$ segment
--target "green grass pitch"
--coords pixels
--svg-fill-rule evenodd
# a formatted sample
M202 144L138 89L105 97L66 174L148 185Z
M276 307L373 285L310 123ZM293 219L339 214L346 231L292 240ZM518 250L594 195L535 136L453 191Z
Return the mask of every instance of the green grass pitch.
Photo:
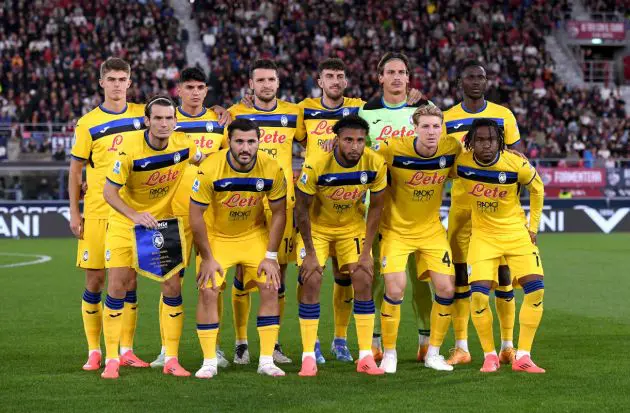
M84 284L82 272L74 267L76 242L70 239L0 240L0 281L2 288L0 323L0 410L29 412L54 411L271 411L321 412L326 411L425 411L429 412L478 411L572 412L581 411L625 411L630 401L630 363L624 349L630 336L630 307L627 303L630 281L628 270L630 235L543 234L539 238L546 278L545 314L534 345L533 359L548 372L539 376L514 373L504 365L498 374L484 375L479 371L483 355L471 322L470 329L472 365L458 367L451 373L431 371L416 363L417 337L409 299L405 301L398 345L400 359L398 373L394 376L368 377L355 373L354 366L330 360L329 349L332 334L331 277L327 276L322 295L322 315L319 332L328 362L320 368L319 376L310 380L298 377L299 362L284 367L288 377L274 379L257 375L258 339L255 326L255 312L250 318L250 353L254 360L249 366L230 366L210 381L167 377L157 370L122 368L119 381L102 381L97 372L83 372L81 368L87 353L82 327L80 305ZM135 349L140 358L151 361L160 348L157 315L159 285L149 280L140 279L138 291L140 310ZM196 301L192 270L188 269L184 286L184 303L187 313L180 351L180 362L193 373L199 367L202 357L195 331L194 312ZM301 348L295 293L295 266L287 276L287 311L280 335L284 348L295 361L300 360ZM221 332L222 347L229 358L233 358L233 333L229 297L226 293L224 321ZM10 253L49 255L53 260L42 264L13 267L5 265L30 260ZM356 341L353 322L350 328L349 344L356 358ZM454 341L450 332L441 352L446 356ZM498 323L495 315L495 334L498 343ZM517 295L519 306L522 296L520 291Z

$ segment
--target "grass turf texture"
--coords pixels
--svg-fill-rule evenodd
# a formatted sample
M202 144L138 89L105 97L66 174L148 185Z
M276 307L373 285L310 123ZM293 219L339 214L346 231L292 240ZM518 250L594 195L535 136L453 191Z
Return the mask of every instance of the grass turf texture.
M0 265L31 260L24 257L1 255L11 253L51 255L52 261L43 264L0 269L3 294L0 321L0 350L2 365L0 372L0 403L3 411L170 411L174 409L217 411L253 411L257 410L310 412L333 411L390 411L418 409L424 411L580 411L624 411L630 398L629 362L622 349L630 334L630 307L624 302L630 285L627 274L629 235L542 234L539 239L546 276L545 314L534 345L533 360L548 370L546 375L515 374L505 365L497 374L485 375L479 372L483 356L471 322L469 333L473 364L458 367L451 373L431 371L416 363L417 337L409 298L404 303L398 346L400 360L396 376L368 377L354 372L355 365L331 361L329 347L333 332L331 303L332 285L329 269L322 292L322 315L319 330L323 349L328 359L316 378L297 377L301 347L295 295L296 269L291 265L287 279L287 310L280 336L284 349L295 363L283 366L288 377L274 379L257 375L258 339L255 324L256 297L250 319L249 338L252 363L248 366L231 365L211 381L168 377L154 369L121 368L121 378L116 381L103 381L97 372L83 372L81 368L87 354L80 313L80 302L84 286L83 273L74 267L76 242L72 239L0 240ZM157 315L159 285L141 278L138 290L140 312L135 347L136 354L151 362L160 349ZM195 331L195 294L193 269L189 268L184 285L185 325L180 350L180 362L193 373L200 365L202 357ZM233 356L233 332L228 288L220 341L230 360ZM356 337L352 321L349 342L353 355L357 356ZM454 340L450 332L441 352L446 356ZM498 344L498 321L495 314L495 335ZM518 309L523 296L520 290L517 294Z

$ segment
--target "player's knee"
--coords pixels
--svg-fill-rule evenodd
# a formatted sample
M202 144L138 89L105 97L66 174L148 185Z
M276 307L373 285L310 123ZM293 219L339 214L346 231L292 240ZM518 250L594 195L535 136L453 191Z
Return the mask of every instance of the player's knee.
M489 311L489 295L490 289L488 286L474 283L471 287L471 317L477 317L481 316L485 311Z
M511 285L511 276L509 268L507 265L501 265L498 269L498 284L501 286L507 286Z
M127 291L133 291L137 289L137 277L135 272L133 272L133 273L129 278L127 284Z
M105 283L105 270L88 270L86 273L86 289L91 292L96 293L100 292L103 290Z
M435 293L439 296L443 298L447 298L450 299L454 298L455 290L455 286L451 283L445 282L437 285L435 285Z
M181 295L181 285L179 281L179 277L172 277L162 284L162 292L164 296L175 297Z
M352 283L355 294L355 298L359 300L367 300L371 299L372 295L372 285L371 278L368 274L364 273L358 273L354 272L356 273L352 276ZM395 299L394 296L390 298Z
M403 299L404 295L405 286L396 283L386 284L386 295L391 299L395 301L399 301Z
M278 300L278 290L277 290L273 288L264 288L264 285L261 289L259 286L259 292L261 301L267 302L276 301Z
M199 295L200 299L204 305L205 306L213 305L217 302L220 291L219 289L215 290L210 288L207 288L203 289L199 289Z

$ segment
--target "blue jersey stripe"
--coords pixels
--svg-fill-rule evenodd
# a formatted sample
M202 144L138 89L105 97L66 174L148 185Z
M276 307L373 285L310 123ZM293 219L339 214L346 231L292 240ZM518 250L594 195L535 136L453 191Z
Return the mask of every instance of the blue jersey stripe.
M273 179L256 178L258 177L246 178L235 177L233 178L225 178L214 181L213 184L214 191L219 192L224 192L228 191L235 192L255 192L270 191L273 184Z
M461 126L470 126L477 119L489 119L495 121L500 126L504 126L504 118L480 117L471 117L469 118L463 118L450 121L447 121L445 124L448 129L452 128L454 129L458 129L458 125L461 124Z
M354 172L337 173L323 174L318 177L317 185L325 186L361 185L371 183L376 179L377 171L356 171Z
M393 167L397 167L402 169L419 170L435 170L449 168L454 164L455 159L455 155L443 155L435 158L425 159L414 157L398 156L394 156L392 164Z
M189 158L189 149L185 147L185 149L175 152L153 156L145 158L137 159L133 161L133 171L149 171L154 170L185 161ZM176 163L174 160L178 158Z
M488 183L505 184L513 184L518 182L518 174L515 172L486 170L462 166L457 166L457 173L459 177L470 180Z
M196 128L202 128L204 132L213 133L223 133L223 126L220 125L218 121L192 121L190 122L184 121L177 123L176 130L184 132L189 129ZM210 127L207 125L211 125Z
M304 108L304 116L305 120L314 119L325 119L329 120L334 119L339 119L346 116L353 114L354 115L358 114L360 107L343 107L336 109L332 110L322 109L316 109Z
M113 120L93 127L89 129L89 133L93 138L106 136L113 133L118 132L145 129L144 118L142 117L137 117L135 118L126 118Z

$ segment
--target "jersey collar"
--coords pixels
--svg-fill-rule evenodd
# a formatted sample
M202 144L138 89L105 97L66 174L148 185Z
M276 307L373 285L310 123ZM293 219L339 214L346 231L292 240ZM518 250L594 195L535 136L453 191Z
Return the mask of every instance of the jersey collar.
M345 100L345 96L342 101L338 106L334 107L329 107L324 104L323 97L320 97L320 103L323 108L330 110L334 110L339 109L344 106Z
M278 99L276 98L274 107L272 109L266 110L259 107L254 104L253 103L253 108L254 108L259 111L264 112L272 112L276 110L278 106Z
M156 148L153 146L151 144L148 137L148 130L145 130L144 134L144 138L146 143L152 150L157 151L163 151L167 149L168 148L168 144L167 142L167 146L162 149Z
M383 107L384 108L390 110L398 110L407 107L407 103L406 100L400 104L396 105L393 105L387 104L385 100L383 94L381 97L381 103Z
M197 118L201 117L206 114L207 110L207 108L203 107L203 110L197 115L192 115L188 113L183 110L183 106L179 106L178 109L178 110L184 117L191 118Z
M230 157L230 152L229 148L226 152L226 157L228 164L233 171L237 173L249 173L255 166L257 162L257 155L255 156L254 161L252 164L251 168L245 171L242 171L235 168L232 163Z
M118 112L111 111L107 109L102 105L104 104L100 104L99 107L99 109L108 114L113 115L119 115L124 113L127 111L128 105L126 104L122 111Z
M461 103L462 110L467 113L472 114L480 113L484 111L487 107L487 102L484 98L484 103L482 107L477 111L472 111L467 109L463 101Z

